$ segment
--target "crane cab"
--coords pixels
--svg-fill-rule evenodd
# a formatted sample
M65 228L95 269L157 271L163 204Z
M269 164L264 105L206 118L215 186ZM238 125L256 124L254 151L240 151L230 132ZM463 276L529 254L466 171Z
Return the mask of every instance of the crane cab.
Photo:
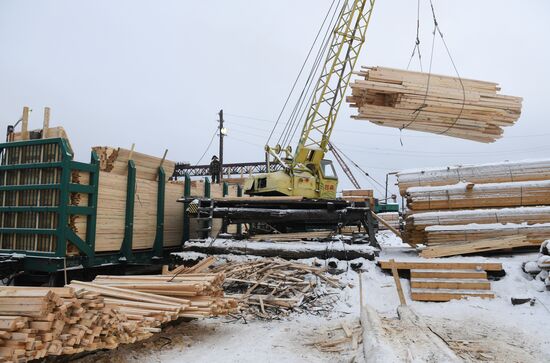
M311 169L307 168L295 169L293 173L291 174L284 170L274 172L252 175L245 181L244 188L244 192L249 195L262 196L302 196L306 198L319 199L336 199L336 193L338 180L334 166L331 160L323 159L320 164L320 170L316 171L313 167Z

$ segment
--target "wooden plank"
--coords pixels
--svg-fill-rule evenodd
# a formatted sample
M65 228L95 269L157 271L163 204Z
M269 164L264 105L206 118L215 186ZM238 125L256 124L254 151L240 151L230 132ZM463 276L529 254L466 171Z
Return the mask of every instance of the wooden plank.
M451 262L431 262L409 261L396 261L395 265L397 269L402 269L406 270L419 269L427 270L432 269L442 269L446 270L455 269L465 270L467 269L471 270L490 271L502 271L503 269L501 263L495 263ZM391 269L393 264L389 261L383 261L379 260L378 262L382 269Z
M469 270L462 270L458 269L446 270L441 269L441 270L414 269L413 269L410 269L411 278L433 278L466 279L482 279L487 278L487 271Z
M467 290L490 290L491 288L490 282L486 279L452 279L430 278L411 278L411 288L428 289L444 289Z
M393 259L389 261L391 270L399 297L400 303L400 305L405 306L407 305L406 302L398 272L395 260L394 261Z
M411 289L411 298L415 301L436 301L443 302L458 299L462 299L466 297L494 298L495 296L493 292L480 291L476 290L454 290L440 289L436 290L424 289Z

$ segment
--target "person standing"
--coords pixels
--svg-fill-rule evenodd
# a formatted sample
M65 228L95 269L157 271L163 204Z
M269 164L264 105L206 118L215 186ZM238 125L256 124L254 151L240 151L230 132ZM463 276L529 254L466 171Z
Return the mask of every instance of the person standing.
M219 178L221 166L217 156L215 155L214 155L211 160L209 170L212 177L212 183L220 183L220 178Z

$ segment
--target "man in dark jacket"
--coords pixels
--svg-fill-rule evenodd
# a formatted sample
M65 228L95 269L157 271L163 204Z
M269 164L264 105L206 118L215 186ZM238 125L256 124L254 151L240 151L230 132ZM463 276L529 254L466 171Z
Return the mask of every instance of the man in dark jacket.
M219 175L221 166L219 161L216 155L214 155L211 160L210 167L210 173L212 177L212 183L219 183L220 181Z

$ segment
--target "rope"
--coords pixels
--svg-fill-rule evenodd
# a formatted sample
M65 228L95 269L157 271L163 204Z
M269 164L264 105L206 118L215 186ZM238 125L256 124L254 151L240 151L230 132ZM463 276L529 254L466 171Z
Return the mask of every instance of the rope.
M199 165L199 164L202 160L210 148L215 137L217 133L218 128L216 128L207 147L202 155L195 165L195 166Z

